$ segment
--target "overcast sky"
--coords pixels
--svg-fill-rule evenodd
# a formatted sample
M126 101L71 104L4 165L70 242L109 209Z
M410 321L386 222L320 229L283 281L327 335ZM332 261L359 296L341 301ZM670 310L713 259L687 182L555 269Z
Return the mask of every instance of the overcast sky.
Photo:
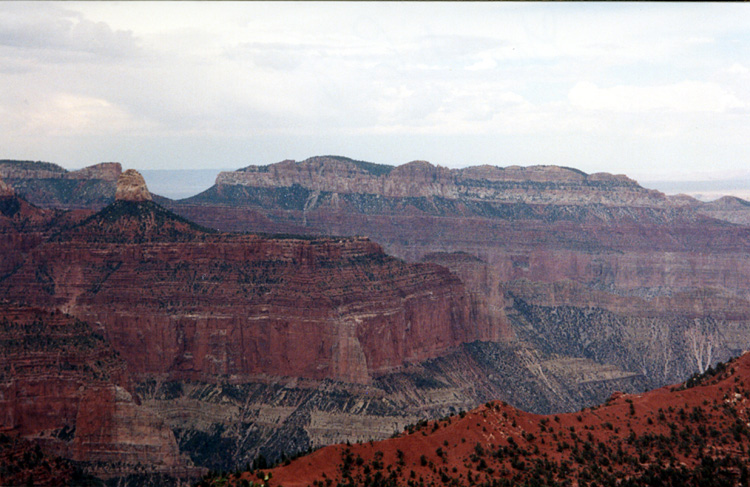
M559 164L594 172L624 173L640 179L681 179L746 175L750 170L750 6L742 4L453 3L165 2L42 2L38 3L0 2L0 158L47 160L73 169L104 161L120 161L126 167L161 169L234 168L333 153L388 165L423 159L442 166Z

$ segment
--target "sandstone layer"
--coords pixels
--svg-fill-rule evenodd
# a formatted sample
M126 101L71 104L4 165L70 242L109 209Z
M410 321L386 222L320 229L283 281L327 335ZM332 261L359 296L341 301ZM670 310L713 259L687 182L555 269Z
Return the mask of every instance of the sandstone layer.
M299 162L289 161L219 174L215 186L200 195L171 204L175 211L209 227L245 231L278 231L325 235L368 235L389 253L410 261L431 261L447 267L462 279L482 316L498 325L500 340L523 340L551 352L602 361L649 376L654 387L679 378L747 349L750 341L750 227L743 226L746 205L737 199L704 204L687 197L670 197L644 188L625 176L586 174L575 169L551 166L517 167L479 166L453 170L418 161L396 167L361 162L339 157L318 157ZM608 333L598 335L585 332L592 326ZM573 319L565 309L576 309ZM567 328L568 336L557 332Z
M5 303L0 306L0 432L34 441L46 451L81 463L89 472L105 477L131 474L145 469L151 472L197 472L180 455L173 433L155 413L141 404L137 396L133 395L133 384L125 364L100 334L88 324L58 312L50 313L37 309L12 306Z
M496 322L474 323L472 302L460 281L441 267L429 264L408 264L386 255L378 246L365 238L273 239L249 235L216 235L170 214L151 202L118 201L80 224L62 232L23 254L23 264L13 270L0 284L3 297L14 301L63 310L85 320L104 323L107 337L137 375L168 373L169 377L213 380L217 377L246 377L262 374L367 383L375 376L401 366L404 362L417 362L443 354L463 343L491 339L498 334Z
M631 392L677 380L748 347L749 229L714 218L692 199L667 198L622 176L588 175L569 168L468 168L457 172L418 161L398 168L336 158L316 158L222 174L210 191L170 206L203 227L177 217L152 202L117 201L76 226L43 226L20 246L9 240L6 255L14 262L0 278L0 295L21 302L61 309L101 325L104 335L136 375L138 394L174 432L181 450L201 465L228 469L260 452L274 457L330 442L379 437L423 415L440 416L496 397L538 412L573 410L622 388ZM306 238L219 234L205 228L306 234ZM15 217L6 220L17 236L27 234ZM375 241L413 264L389 257ZM369 235L371 239L330 235Z
M8 241L2 251L16 263L0 279L0 294L12 302L59 310L97 324L102 335L121 358L136 381L179 384L187 390L231 387L240 390L302 379L312 381L308 390L322 389L322 401L305 400L285 406L289 419L266 427L260 417L244 427L232 427L225 403L218 417L204 421L204 411L213 409L212 394L195 398L191 407L172 413L179 398L156 395L147 403L158 416L152 417L137 407L137 396L129 385L105 383L93 376L81 393L81 383L54 382L70 405L61 409L47 408L42 385L25 385L24 397L48 410L49 421L69 421L76 425L76 439L67 451L73 458L97 462L132 461L137 453L147 465L168 466L175 456L158 449L167 438L157 426L162 419L178 437L180 447L201 464L229 468L262 450L272 457L344 438L361 439L388 434L413 418L448 407L466 407L499 387L487 385L481 392L465 388L462 372L433 392L423 392L442 382L420 383L420 373L405 381L407 396L395 404L388 394L396 389L381 385L382 377L401 373L404 367L448 356L467 342L493 340L501 334L499 323L481 318L481 309L459 280L442 267L432 264L409 264L386 255L378 245L365 238L274 238L213 233L174 215L150 201L117 201L82 221L33 232L34 240L23 247ZM31 416L40 415L36 407L9 406L15 419L10 427L32 437L41 426ZM360 392L351 396L357 401L380 394L380 403L368 417L356 404L341 405L338 398L352 384L360 384ZM231 396L246 411L250 406L272 411L273 399L256 399L239 393ZM207 457L205 442L217 438L222 448L218 460ZM119 447L126 431L136 451ZM165 456L158 462L154 448ZM50 210L33 209L42 216ZM95 409L106 413L86 415Z
M101 163L75 171L68 171L58 165L50 163L26 161L0 160L0 177L13 187L24 199L38 206L71 209L100 209L113 201L118 178L122 171L120 163Z
M147 187L144 179L142 175L133 169L128 169L118 177L115 195L115 201L125 201L136 202L151 201L152 197Z
M511 167L478 166L455 170L433 165L425 161L414 161L397 167L367 163L339 157L313 157L299 163L289 160L267 166L250 166L235 172L221 172L216 179L217 186L229 186L236 185L260 188L290 187L296 185L314 191L344 194L369 194L387 197L431 197L472 199L508 202L522 201L527 202L586 205L615 203L636 206L660 206L664 195L655 191L645 191L634 181L622 175L615 176L604 173L589 175L575 169L552 166Z

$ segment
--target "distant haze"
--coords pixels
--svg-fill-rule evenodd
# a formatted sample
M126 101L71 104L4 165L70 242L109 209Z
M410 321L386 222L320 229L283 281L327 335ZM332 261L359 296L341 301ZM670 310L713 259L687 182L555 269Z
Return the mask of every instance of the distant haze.
M217 175L221 170L206 169L200 170L162 170L140 169L150 191L155 194L173 199L181 199L196 195L213 186ZM743 199L750 200L750 178L741 178L737 179L716 180L664 181L638 181L643 187L660 191L670 195L677 194L686 194L703 201L711 201L727 195L735 196ZM225 168L224 171L232 171L240 168Z
M556 164L593 172L625 173L641 180L701 179L693 175L710 170L723 174L747 169L750 147L750 8L742 3L443 2L0 2L0 145L2 158L53 161L71 170L104 161L121 161L124 167L156 169L201 169L234 168L330 153L396 165L420 158L442 166Z
M667 194L686 194L703 201L710 201L715 200L723 196L735 196L750 201L750 177L739 179L713 180L696 181L698 180L684 181L643 181L640 185L652 189L656 189Z
M200 193L211 187L214 183L216 177L220 171L211 169L205 170L162 170L142 169L138 171L143 175L150 192L162 196L173 199L183 199Z

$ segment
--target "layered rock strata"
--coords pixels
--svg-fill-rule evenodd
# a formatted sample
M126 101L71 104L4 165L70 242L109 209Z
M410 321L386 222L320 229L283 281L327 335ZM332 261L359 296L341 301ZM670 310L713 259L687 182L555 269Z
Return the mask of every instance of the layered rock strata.
M260 454L269 460L333 443L354 443L386 438L427 417L443 417L495 398L500 398L536 411L549 413L577 409L585 405L604 401L613 390L643 391L647 383L644 376L584 359L571 359L539 352L529 347L489 342L474 342L440 357L402 367L397 371L381 375L368 385L298 379L289 377L241 383L147 380L139 385L138 391L145 404L161 414L174 431L182 452L189 455L194 462L214 470L227 470L250 463Z
M138 381L204 384L200 388L276 383L280 377L309 379L329 392L322 395L335 403L348 384L362 384L359 399L380 393L383 405L370 417L355 419L361 410L354 406L300 407L283 429L269 427L256 437L243 434L260 427L239 428L243 439L230 435L231 445L240 449L236 457L225 455L217 461L201 457L201 438L213 438L213 426L223 431L229 425L223 417L202 427L201 411L212 406L210 398L199 398L192 409L171 416L171 401L150 400L149 404L171 425L185 451L195 452L195 460L228 467L260 450L273 455L319 445L335 439L380 435L436 406L418 395L399 404L413 408L410 414L395 406L375 381L404 367L451 353L465 343L493 339L499 333L494 322L477 320L477 308L459 280L443 268L432 264L408 264L386 255L379 246L365 238L270 238L252 235L216 234L178 217L152 202L125 196L82 222L39 235L36 245L20 248L7 245L8 255L15 254L18 263L0 281L0 294L13 302L60 310L95 324ZM92 393L80 394L80 383L59 393L65 397L78 390L76 406L49 412L50 422L66 418L76 424L76 440L68 451L76 459L92 461L134 461L135 452L118 447L126 431L139 446L144 464L169 465L169 454L162 461L149 457L149 440L158 445L165 439L148 416L144 418L130 387L116 384L86 387ZM39 411L21 408L9 429L31 428L22 434L32 437L39 428L30 417ZM475 393L465 393L453 404L462 405L475 401ZM27 398L44 394L39 388L27 386ZM355 426L369 424L365 432L356 433ZM137 181L137 195L148 190ZM94 409L105 413L92 416L83 414ZM244 396L243 407L256 403ZM44 400L35 400L44 409Z
M42 446L44 450L84 464L87 470L106 477L136 473L144 468L152 472L199 472L181 458L173 432L149 409L140 404L125 364L99 333L88 324L58 312L50 313L37 309L13 306L3 303L0 307L0 433L22 437Z
M0 177L13 186L20 196L37 206L72 209L99 209L113 201L118 178L122 171L120 163L101 163L75 171L68 171L56 164L39 162L6 160L0 160Z
M478 166L452 170L422 161L414 161L397 167L367 163L339 157L313 157L299 163L289 160L267 166L250 166L234 172L222 172L217 177L216 186L241 186L259 188L291 187L297 185L313 191L344 194L369 194L392 198L436 197L450 199L472 199L502 202L526 202L585 205L614 203L633 206L662 206L664 197L660 192L644 190L634 181L622 175L615 176L604 173L589 175L575 169L552 166L511 167Z
M213 380L217 377L246 377L262 374L367 383L373 376L397 368L407 361L420 361L443 354L463 343L490 338L498 334L492 321L474 326L472 303L459 280L442 268L427 264L406 264L385 254L377 245L364 238L328 239L272 239L249 235L217 235L173 215L147 199L151 196L139 174L127 170L119 180L116 202L76 226L62 231L24 255L24 264L13 269L0 284L1 295L10 300L62 310L88 320L105 324L107 336L136 374L166 374L174 378Z
M482 166L451 170L420 161L397 167L373 164L339 157L316 157L301 162L287 161L267 166L252 166L218 176L216 185L200 195L173 204L174 210L207 226L237 230L288 231L312 234L363 234L382 244L386 251L409 261L431 261L448 267L461 278L478 304L474 307L497 326L501 340L526 340L559 354L572 349L559 340L580 340L574 356L609 362L649 376L654 386L679 379L743 349L750 339L746 331L750 322L750 227L743 226L746 205L734 199L707 205L686 197L671 197L643 188L628 177L585 173L569 168L542 166L524 168ZM555 317L554 309L567 307L578 309L574 334L565 339L557 330L571 325ZM602 355L601 349L618 350L608 338L584 333L592 325L621 334L619 356ZM525 305L551 311L532 316L544 322L528 323ZM642 353L656 342L667 354L656 351Z
M471 308L461 283L442 268L429 265L409 265L388 256L367 239L273 240L250 236L230 236L193 242L97 243L77 235L67 241L49 242L33 249L22 266L0 285L6 298L60 309L90 321L105 323L107 336L136 374L167 373L174 377L213 380L216 376L282 375L364 382L407 361L420 361L440 354L463 343L493 336L494 330L469 327Z
M750 419L750 356L743 356L684 383L640 394L613 394L606 403L591 409L554 416L539 416L520 411L503 402L489 402L467 413L414 425L396 438L376 443L332 446L270 471L246 472L229 479L214 479L237 486L251 478L270 478L282 485L303 486L329 482L338 485L360 485L381 482L396 486L406 486L418 483L447 486L480 483L487 485L579 485L593 483L608 485L740 485L746 480L750 433L747 423Z
M147 187L143 176L138 172L132 169L129 169L118 176L115 197L115 201L125 201L136 202L151 201L153 198Z

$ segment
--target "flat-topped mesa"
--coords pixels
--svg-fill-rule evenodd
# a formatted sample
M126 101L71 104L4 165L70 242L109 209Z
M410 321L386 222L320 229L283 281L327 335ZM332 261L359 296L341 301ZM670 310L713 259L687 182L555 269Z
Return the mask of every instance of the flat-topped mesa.
M115 201L124 201L137 202L152 201L152 197L146 185L144 178L140 173L133 169L129 169L118 176L115 197Z
M395 198L434 197L504 203L528 203L573 205L590 204L623 205L649 207L669 206L669 202L662 193L641 187L637 182L624 176L604 173L589 174L572 168L548 165L523 167L519 166L499 167L487 165L453 169L433 165L425 161L415 161L396 167L351 160L343 157L326 156L311 158L301 162L288 160L266 166L251 166L237 171L220 173L216 181L217 186L242 186L258 188L275 188L299 186L308 190L344 194L367 194Z
M9 179L96 179L115 182L122 171L121 164L116 162L106 162L97 164L73 171L69 171L56 164L44 162L4 160L0 160L0 176Z
M121 164L117 162L104 162L73 171L66 174L69 179L97 179L107 181L117 181L122 172Z
M69 171L54 163L35 161L0 160L0 176L13 187L17 194L30 203L43 208L88 209L99 210L113 201L117 180L122 172L121 164L116 162L101 163L73 171Z

